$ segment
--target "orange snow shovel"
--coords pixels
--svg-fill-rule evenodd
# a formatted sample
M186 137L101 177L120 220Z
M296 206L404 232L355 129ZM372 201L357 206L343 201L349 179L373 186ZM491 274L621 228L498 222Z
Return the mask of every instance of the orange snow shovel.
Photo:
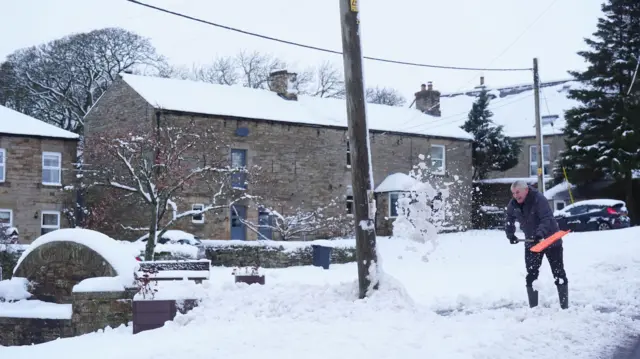
M530 251L538 253L542 252L545 249L554 243L559 240L567 234L571 232L570 230L564 231L560 230L545 239L541 241L530 249Z

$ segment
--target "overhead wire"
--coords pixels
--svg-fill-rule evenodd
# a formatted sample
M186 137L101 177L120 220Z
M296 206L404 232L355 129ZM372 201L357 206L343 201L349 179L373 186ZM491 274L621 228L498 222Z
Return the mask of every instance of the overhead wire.
M486 66L487 67L491 66L492 64L506 53L545 15L559 0L554 0L523 30L522 30L518 36L500 53L489 62ZM454 94L459 92L468 85L468 84L477 79L478 76L482 75L482 72L479 72L471 78L464 83L454 91L449 94ZM429 111L440 105L440 101L437 103L425 110L425 111ZM414 119L420 116L416 115L411 119L406 122L407 124L414 121ZM410 129L416 128L426 124L421 124L419 125L411 127L407 129ZM439 122L439 120L428 122L430 123ZM448 116L444 118L448 118L452 116ZM533 71L533 68L528 69Z
M232 27L198 18L163 8L144 3L137 0L126 0L132 3L153 9L162 12L183 18L231 31L268 40L308 49L335 54L342 55L342 52L296 42L277 38ZM433 68L455 70L478 71L497 71L501 72L512 71L531 71L533 68L482 68L441 65L428 64L405 61L394 60L377 57L362 56L368 60L402 65L411 66Z

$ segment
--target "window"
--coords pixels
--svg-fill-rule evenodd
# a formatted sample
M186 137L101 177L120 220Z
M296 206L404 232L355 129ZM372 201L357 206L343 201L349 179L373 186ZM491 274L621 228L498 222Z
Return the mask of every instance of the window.
M0 227L12 227L13 225L12 210L8 209L0 209Z
M245 169L247 164L246 159L247 150L241 149L231 149L231 167L235 169L236 168L240 168ZM232 174L232 187L238 189L247 189L246 178L246 172L240 171Z
M199 213L201 214L196 214L192 215L192 223L204 223L204 213ZM193 204L192 206L192 210L199 211L204 209L204 205L202 204Z
M563 200L554 200L554 210L562 210L566 205L565 201Z
M530 160L530 176L537 176L537 168L538 164L537 159L537 145L530 145L530 152L529 156ZM543 166L544 175L551 175L550 162L550 145L543 145L543 157L544 161Z
M47 185L61 185L61 153L47 152L43 152L42 157L42 184Z
M389 206L388 217L393 218L397 217L398 214L397 205L399 197L399 192L390 192L389 195Z
M353 196L349 195L346 198L346 204L347 214L353 214Z
M445 174L445 145L431 145L431 151L430 155L431 159L432 172L435 174Z
M41 235L60 229L60 212L54 211L42 211L41 216Z
M6 151L4 148L0 148L0 182L5 182L6 172Z
M348 140L346 144L347 149L346 154L346 164L347 168L350 168L351 166L350 147L349 141Z

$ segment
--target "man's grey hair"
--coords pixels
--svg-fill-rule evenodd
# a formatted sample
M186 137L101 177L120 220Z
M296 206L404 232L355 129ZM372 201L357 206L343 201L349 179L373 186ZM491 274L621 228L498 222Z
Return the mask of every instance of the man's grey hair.
M526 181L522 180L517 180L512 183L511 187L512 191L514 189L526 189L528 188L528 184Z

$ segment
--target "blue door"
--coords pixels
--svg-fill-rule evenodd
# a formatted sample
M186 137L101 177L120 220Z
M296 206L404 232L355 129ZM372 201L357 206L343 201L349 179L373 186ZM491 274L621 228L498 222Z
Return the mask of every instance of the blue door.
M259 239L267 239L271 240L273 232L272 233L272 228L264 226L272 226L272 216L267 212L261 209L259 212L258 216L259 232L261 235Z
M243 149L231 149L231 168L246 168L246 155L247 151ZM232 176L232 187L237 188L246 189L246 173L242 172L240 173L234 173Z
M240 220L246 220L246 206L236 205L232 205L230 212L231 240L246 240L246 229L245 224Z

